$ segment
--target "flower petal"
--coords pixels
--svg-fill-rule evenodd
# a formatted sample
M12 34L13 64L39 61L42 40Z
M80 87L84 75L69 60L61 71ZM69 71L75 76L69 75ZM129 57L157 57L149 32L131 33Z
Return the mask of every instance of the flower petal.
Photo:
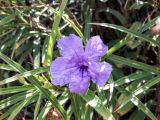
M71 64L70 60L65 58L59 57L57 59L53 61L50 67L50 69L52 77L52 84L61 86L65 86L64 85L69 83L70 79L70 77L71 73L77 69L73 64Z
M66 37L59 40L58 41L58 47L60 50L61 55L64 57L71 57L76 54L80 54L84 53L84 51L82 42L81 38L73 34L70 34L70 35Z
M98 61L101 57L105 55L108 49L108 47L104 44L103 43L103 42L100 37L101 36L94 36L90 38L88 42L86 47L85 52L89 59L92 59L94 61Z
M86 75L84 74L82 75L81 71L76 71L78 72L72 73L75 75L72 75L69 85L70 92L75 93L82 95L85 94L90 84L89 85L89 80L90 80L87 73Z
M89 67L89 72L93 82L102 87L103 87L108 80L112 71L112 67L109 63L103 62L99 63L101 62L92 62Z

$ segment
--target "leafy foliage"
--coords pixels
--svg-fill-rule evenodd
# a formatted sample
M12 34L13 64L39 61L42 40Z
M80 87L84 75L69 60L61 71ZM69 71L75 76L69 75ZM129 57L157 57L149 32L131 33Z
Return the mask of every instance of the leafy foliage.
M28 0L7 0L3 1L0 1L1 6L0 11L0 45L0 72L1 76L0 81L0 119L7 119L11 120L21 118L25 116L23 112L31 108L29 113L31 114L30 118L35 120L48 119L74 119L78 120L99 119L115 120L118 119L136 120L138 119L143 120L147 119L158 120L160 115L159 107L160 97L159 99L160 87L159 83L160 81L160 41L159 36L152 33L150 31L152 27L157 25L156 21L158 13L158 2L150 1L145 2L138 0L134 1L124 0L118 1L120 0L85 0L59 0L54 1L46 0L40 0L36 1ZM107 84L102 89L93 84L85 95L80 96L69 92L66 86L64 87L56 87L51 84L51 77L49 68L51 61L59 56L59 51L56 46L56 42L61 36L71 34L69 33L74 33L80 36L85 44L90 36L98 34L102 37L104 41L109 47L108 51L101 61L106 61L113 65L113 71ZM147 10L149 16L145 15Z

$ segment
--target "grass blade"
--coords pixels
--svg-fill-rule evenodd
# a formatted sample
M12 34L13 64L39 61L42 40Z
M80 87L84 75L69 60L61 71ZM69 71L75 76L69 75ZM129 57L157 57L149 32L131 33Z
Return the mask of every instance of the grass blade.
M160 43L156 41L151 38L150 38L145 35L141 34L138 32L136 32L132 30L126 28L122 26L112 24L106 23L91 23L92 25L96 25L104 27L106 27L121 31L122 32L127 33L134 36L135 37L137 37L142 40L146 41L159 47L160 47Z
M92 107L102 116L103 116L104 119L109 120L115 120L115 119L112 114L109 110L110 109L108 109L104 106L102 102L92 91L88 90L88 92L83 96L81 97Z
M16 80L20 78L21 77L27 77L38 74L49 71L49 67L42 67L29 71L19 74L16 75L9 78L3 79L5 80L0 81L0 85L2 85L7 84Z
M0 95L10 94L13 93L25 91L32 89L34 89L34 86L30 85L25 85L27 86L17 86L5 88L0 88Z
M30 95L31 96L26 96L26 99L23 101L25 102L23 102L18 106L17 106L9 117L8 119L10 120L14 120L14 119L16 116L21 110L25 105L26 107L26 103L27 105L32 99L36 94L37 96L38 91L35 91L35 92Z
M115 55L110 55L106 58L108 59L115 62L116 63L118 63L130 66L131 67L138 68L136 69L141 69L148 72L148 71L152 71L153 73L160 74L160 68L155 66L148 65L144 63L139 62L132 60L122 57Z
M69 118L66 112L63 107L56 98L48 89L47 87L47 89L43 87L42 88L42 83L33 76L29 76L31 77L28 77L28 81L43 93L44 96L49 100L50 100L50 101L57 109L61 114L64 119L68 120ZM25 72L26 70L20 65L6 56L0 52L0 58L2 59L15 69L15 70L20 72L21 73ZM49 83L48 83L49 85L51 84Z
M61 18L65 8L68 0L62 0L61 5L59 11L60 14L58 15L56 14L52 28L52 29L49 40L48 45L48 47L46 55L46 63L45 61L46 66L49 66L50 65L52 60L52 56L54 45L56 41L56 40L58 37L58 27L60 23Z
M112 85L116 88L117 87L121 85L135 81L145 77L153 75L151 73L142 71L137 71L139 72L136 72L127 76L121 78L113 82L111 82L111 83L106 85L103 89L105 90L109 89L109 86Z
M132 99L130 99L131 102L141 110L152 120L157 120L157 119L151 111L135 96L132 96ZM121 87L116 88L121 92L127 96L130 96L132 94L130 92Z
M139 87L128 96L124 103L120 105L119 109L126 105L129 101L130 102L134 95L135 96L136 96L143 92L147 91L148 89L159 82L160 82L160 76L159 76L157 77L156 77L148 81L142 86Z

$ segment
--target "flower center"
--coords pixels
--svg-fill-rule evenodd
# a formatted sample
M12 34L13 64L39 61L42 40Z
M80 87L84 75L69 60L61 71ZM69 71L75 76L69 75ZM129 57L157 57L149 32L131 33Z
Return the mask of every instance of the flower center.
M89 66L84 64L80 66L80 70L83 71L87 71L88 67Z

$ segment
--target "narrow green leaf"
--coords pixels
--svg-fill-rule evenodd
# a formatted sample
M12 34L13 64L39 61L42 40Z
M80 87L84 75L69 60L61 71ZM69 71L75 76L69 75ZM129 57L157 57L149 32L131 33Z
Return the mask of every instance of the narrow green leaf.
M74 24L74 22L65 16L62 16L64 20L66 20L74 29L77 33L82 39L85 44L86 42L84 36L80 29Z
M17 14L10 14L12 15L8 15L4 18L0 20L0 26L4 25L14 20L15 19L15 15Z
M159 76L157 77L156 77L150 80L147 80L145 84L137 88L132 94L134 94L136 96L141 93L146 91L150 88L156 84L160 82L160 76ZM131 96L130 95L130 97L131 97Z
M125 25L126 24L126 20L124 16L118 11L114 9L112 9L108 7L109 8L102 8L104 9L100 8L101 9L97 11L100 12L107 12L107 14L110 13L116 17L121 23L121 24Z
M41 37L37 38L33 41L34 46L33 47L33 55L34 63L34 67L35 69L39 67L40 67L40 38Z
M143 32L147 30L148 28L150 31L151 27L153 27L156 23L156 21L159 16L155 18L143 25L142 30L141 28L141 32Z
M4 64L0 64L0 69L5 70L11 71L15 71L13 68L8 65ZM1 82L1 81L0 80L0 82Z
M63 13L62 18L68 22L73 28L82 39L84 43L86 42L83 34L80 29L76 26L74 22L65 15ZM60 13L51 7L49 7L51 11L52 11L58 15L60 16Z
M115 55L110 55L106 58L108 59L117 63L118 63L130 66L135 68L144 70L145 71L150 71L157 74L160 74L160 68L155 66L148 65L144 63L139 62L132 60L122 57Z
M71 106L76 120L80 120L82 118L80 117L80 107L82 107L83 104L80 103L80 101L77 99L79 97L76 94L70 94L70 99L71 99ZM82 98L81 99L82 99ZM81 105L81 106L80 106Z
M121 78L115 81L111 82L111 83L106 85L103 89L105 90L109 89L109 86L112 85L115 87L128 83L132 82L136 80L138 80L145 77L153 75L151 73L142 71L138 71L136 72L131 74L127 76Z
M157 119L151 111L135 96L132 96L132 99L130 99L131 102L141 110L152 120L157 120ZM130 96L131 94L131 92L127 90L126 90L122 87L117 87L118 90L127 96Z
M46 57L46 61L45 62L46 66L49 66L51 64L53 51L54 45L58 36L57 37L58 31L58 27L60 23L61 18L65 8L68 0L63 0L61 3L59 11L60 15L58 15L56 14L52 28L51 35L50 33L50 38L48 43L48 47Z
M135 2L130 6L130 8L128 9L132 10L133 9L137 9L138 10L142 8L143 6L148 5L152 6L150 2L139 1L139 0Z
M47 99L51 101L49 102L53 102L52 103L57 109L61 114L64 119L68 120L69 118L66 112L63 107L52 93L47 89L43 87L42 88L42 83L33 76L29 76L31 77L28 77L28 81L31 82L32 86L33 85L42 92L44 96L46 96ZM6 56L0 52L0 58L2 59L15 69L17 71L21 73L25 72L26 70L20 65ZM51 84L49 83L48 83L49 85Z
M109 120L115 120L115 119L112 114L109 110L110 109L108 109L104 106L102 102L92 91L88 90L88 92L83 96L81 97L92 107L102 116L103 116L104 119Z
M14 41L13 47L12 50L11 57L12 59L16 50L16 45L19 40L22 36L25 29L23 28L21 28L19 32L20 33L16 33L18 34L11 40Z
M34 120L37 120L37 116L40 110L40 107L42 98L42 94L40 93L39 92L39 97L36 103L34 113Z
M122 102L124 103L120 105L119 108L119 109L126 105L129 101L130 102L133 96L136 96L146 91L151 87L156 84L160 82L160 76L154 78L150 80L149 80L143 85L139 87L130 94L125 101L126 102Z
M118 30L122 32L127 33L136 37L137 37L142 40L146 41L159 47L160 47L160 46L159 42L156 41L151 38L146 36L147 35L140 34L140 33L126 28L122 26L112 24L106 23L91 23L92 25L96 25L104 27L108 27L113 29Z
M27 85L23 86L17 86L4 88L0 88L0 95L10 94L13 93L25 91L32 89L34 89L34 86L30 85Z
M24 92L18 93L14 95L0 101L0 110L1 110L8 107L9 106L10 106L19 102L19 101L23 101L25 98L27 96L33 93L34 90L35 92L34 88L33 90L29 90L26 92Z
M8 119L10 120L14 120L14 119L16 116L21 110L25 105L26 107L27 102L28 104L34 96L37 95L38 91L35 91L35 92L28 96L25 96L27 97L23 100L25 101L23 102L18 106L17 106L9 117Z
M142 111L138 109L139 110L137 110L134 112L132 114L129 118L128 120L139 120L137 119L141 120L145 120L146 116ZM154 102L153 101L155 100L152 99L148 101L145 105L146 105L150 110Z
M133 41L131 40L135 41L133 36L132 36L128 34L127 33L126 37L119 41L110 48L107 52L106 56L107 56L113 53L119 49L130 41ZM136 22L132 24L132 25L129 29L136 31L138 31L138 30L141 25L139 22Z
M91 23L92 21L92 10L91 5L87 4L87 1L85 6L87 7L83 10L87 11L83 14L86 14L84 15L85 19L84 17L85 22L84 29L84 35L86 40L88 40L90 38L91 30L91 25L87 23ZM93 2L92 4L94 4ZM94 0L93 1L94 3ZM90 4L91 4L91 3L90 2Z
M48 101L45 105L41 110L41 111L38 116L37 119L39 120L42 119L40 120L45 120L45 118L47 114L52 107L52 103Z
M49 67L39 67L39 68L29 71L19 74L16 75L9 78L3 79L5 80L0 81L0 85L2 85L7 84L16 80L20 78L21 77L27 77L38 74L49 71Z
M1 119L4 120L2 119L6 120L9 115L12 114L12 111L23 102L21 101L16 103L12 106L0 116ZM23 100L24 100L24 99L23 98Z
M0 52L0 58L2 59L10 65L15 71L20 72L26 72L26 70L20 65L14 61L12 60L8 57Z
M133 109L134 105L131 101L129 102L121 108L118 107L119 108L115 111L119 114L121 115L119 116L123 115L122 116L126 114L131 110ZM135 89L136 91L137 87L143 84L143 81L147 79L147 77L144 79L140 79L137 81L130 83L132 84L127 85L127 87L125 89L131 92L129 93L132 93ZM124 94L121 94L118 98L116 105L116 109L117 107L118 106L119 106L125 102L128 98L129 97ZM137 96L136 96L140 101L149 91L149 90Z

